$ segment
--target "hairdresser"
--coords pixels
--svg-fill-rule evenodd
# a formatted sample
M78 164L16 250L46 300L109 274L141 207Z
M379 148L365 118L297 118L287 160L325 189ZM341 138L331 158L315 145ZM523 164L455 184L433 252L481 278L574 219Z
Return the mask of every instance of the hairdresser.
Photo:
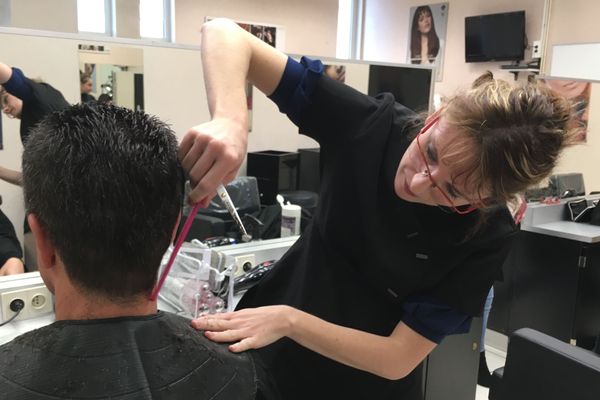
M480 315L489 290L500 271L516 228L505 204L521 192L550 174L562 149L572 141L566 127L571 113L567 102L538 86L512 87L506 82L491 80L453 97L442 111L423 118L395 101L391 93L370 97L323 75L322 63L304 58L299 63L261 42L228 20L215 20L203 26L202 45L203 66L212 120L191 129L181 141L180 157L195 186L188 200L205 204L215 192L217 185L233 179L246 154L248 125L244 89L246 78L272 99L297 126L320 143L322 170L320 203L310 226L260 283L245 294L236 312L199 318L192 324L215 342L229 342L233 353L257 348L285 399L408 399L418 397L421 389L419 378L421 361L448 335L467 332L473 317Z
M69 106L63 95L49 84L27 78L19 68L12 68L0 61L0 102L3 112L10 118L20 119L20 133L21 141L24 145L31 130L49 113L63 109ZM25 237L26 261L29 268L36 269L35 252L29 253L29 249L34 248L33 238L26 220L25 219L24 229ZM12 184L21 186L21 172L0 166L0 179Z

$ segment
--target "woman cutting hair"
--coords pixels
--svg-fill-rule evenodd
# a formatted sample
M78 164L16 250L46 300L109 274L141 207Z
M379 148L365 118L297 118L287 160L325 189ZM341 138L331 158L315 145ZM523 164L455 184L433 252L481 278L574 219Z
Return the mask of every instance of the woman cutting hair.
M419 365L445 336L468 331L472 317L480 315L489 289L501 270L515 226L505 205L518 193L549 175L561 151L571 140L566 128L571 112L565 101L536 86L514 88L504 82L492 80L452 98L442 110L424 119L395 101L391 93L370 97L323 75L322 63L303 58L299 63L256 39L230 21L216 19L203 26L202 44L203 66L212 120L189 130L180 146L180 158L195 187L189 201L205 203L214 195L217 185L232 180L244 159L247 145L247 117L244 88L246 78L268 95L301 131L320 143L322 174L320 202L313 219L300 238L261 281L244 295L236 312L199 318L192 323L212 340L231 343L230 351L238 352L253 348L259 351L285 399L407 399L420 392Z

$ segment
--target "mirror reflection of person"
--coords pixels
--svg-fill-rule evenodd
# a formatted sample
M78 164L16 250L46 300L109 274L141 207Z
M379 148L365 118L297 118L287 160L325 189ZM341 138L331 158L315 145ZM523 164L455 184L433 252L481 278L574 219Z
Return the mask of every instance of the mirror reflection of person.
M66 108L69 104L58 90L46 83L36 81L26 77L20 69L14 67L12 68L0 61L0 102L2 106L2 111L10 118L20 119L20 135L22 143L25 142L32 128L38 124L48 113ZM0 167L0 179L16 185L20 185L21 175L20 171L15 171Z
M214 195L217 185L231 181L245 158L248 138L244 86L247 79L267 95L291 121L320 144L322 180L318 209L298 240L261 280L242 297L235 312L198 318L191 323L216 342L228 342L233 353L257 348L277 382L285 400L318 398L353 399L410 399L421 389L422 361L446 336L468 332L474 317L480 316L491 285L499 275L517 229L505 204L519 193L548 176L572 138L566 125L570 112L568 103L543 86L514 87L497 79L453 96L440 111L428 116L415 114L387 92L373 98L323 75L322 62L304 57L299 62L256 39L229 20L211 20L202 29L201 55L212 120L192 128L181 140L180 157L194 187L188 201L205 205Z
M80 73L80 85L81 99L81 103L93 102L97 100L93 95L89 94L93 91L93 83L91 75L84 73Z
M440 49L440 41L435 29L434 20L430 6L421 6L416 9L413 18L411 28L410 54L411 64L425 64L434 63Z
M585 143L587 135L589 115L589 105L591 93L591 83L586 81L554 79L548 79L544 81L550 88L566 98L571 102L574 110L574 115L571 121L571 127L578 130L578 136L577 140Z
M49 113L69 107L69 103L63 97L62 93L47 83L37 81L26 77L19 68L11 67L4 63L0 62L0 103L4 114L11 118L20 119L20 132L21 142L24 144L33 128ZM28 269L35 270L36 266L35 245L26 219L24 225L24 237L25 259ZM15 185L21 185L21 172L0 166L0 179Z

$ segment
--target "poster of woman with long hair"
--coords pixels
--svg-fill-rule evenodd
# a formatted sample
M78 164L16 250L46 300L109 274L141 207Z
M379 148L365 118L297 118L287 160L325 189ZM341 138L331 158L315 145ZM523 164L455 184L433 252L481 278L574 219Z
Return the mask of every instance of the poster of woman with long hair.
M448 12L448 3L441 3L437 4L427 5L410 8L410 27L407 62L413 64L434 64L436 68L436 81L442 80L442 67Z

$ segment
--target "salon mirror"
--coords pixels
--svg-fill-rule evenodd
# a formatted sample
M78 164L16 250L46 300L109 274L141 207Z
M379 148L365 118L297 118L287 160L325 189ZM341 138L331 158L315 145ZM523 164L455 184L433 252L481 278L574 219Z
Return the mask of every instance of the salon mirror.
M135 110L144 110L143 59L143 50L137 48L108 45L86 44L78 44L81 97L82 102L92 101L109 102L113 104Z
M590 114L590 102L593 86L591 81L579 79L561 78L546 76L538 80L555 92L566 98L571 104L573 116L569 124L570 128L576 130L576 141L580 143L587 143L588 127L588 122Z

